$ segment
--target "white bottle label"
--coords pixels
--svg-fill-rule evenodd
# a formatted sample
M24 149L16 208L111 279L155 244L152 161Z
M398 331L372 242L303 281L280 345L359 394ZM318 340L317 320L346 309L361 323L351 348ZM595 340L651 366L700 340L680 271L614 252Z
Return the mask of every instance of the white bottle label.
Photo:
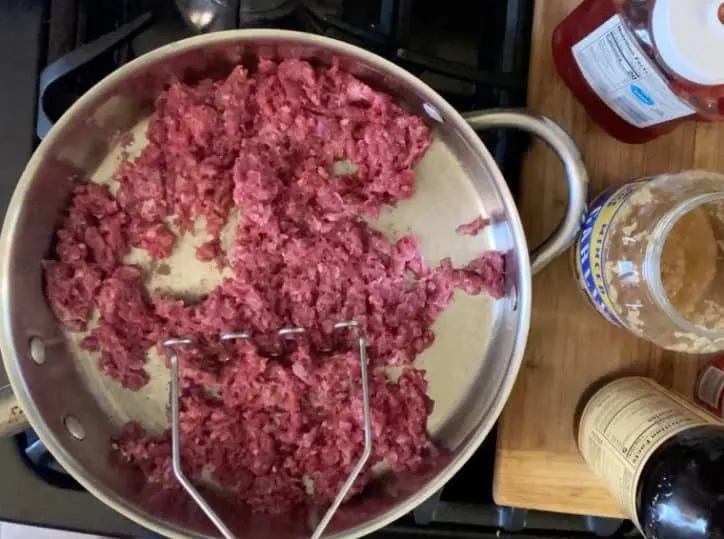
M597 392L586 405L581 417L578 438L579 449L587 463L598 477L602 479L636 526L640 528L636 506L636 490L643 469L651 455L665 442L677 434L692 427L718 423L714 417L688 403L680 397L646 378L631 377L617 380L607 385Z
M573 55L585 79L598 96L625 121L639 128L647 127L694 114L696 110L671 91L666 80L661 74L656 66L640 47L632 33L619 15L615 15L575 45L572 49Z

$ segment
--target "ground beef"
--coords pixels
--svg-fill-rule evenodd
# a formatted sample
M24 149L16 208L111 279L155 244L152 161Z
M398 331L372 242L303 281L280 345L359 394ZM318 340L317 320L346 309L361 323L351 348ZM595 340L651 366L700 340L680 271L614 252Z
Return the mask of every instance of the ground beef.
M172 253L176 238L174 235L163 222L159 221L149 223L136 220L132 220L127 232L130 244L134 247L145 249L153 259L160 259L168 257Z
M129 250L126 233L128 219L106 187L90 184L75 187L63 226L57 231L56 260L44 262L47 284L47 294L50 304L60 321L73 330L81 330L85 328L95 302L96 293L105 277L121 264L122 258Z
M482 217L478 217L470 222L460 225L456 228L456 232L461 235L475 236L488 226L489 220Z
M219 239L214 239L200 245L196 250L196 255L197 259L206 262L214 261L219 268L223 268L226 264L223 250Z
M104 280L95 299L100 315L99 324L83 342L83 347L89 350L100 352L100 367L103 372L119 380L130 389L139 389L149 380L144 368L147 350L156 343L163 324L144 297L143 285L141 272L134 266L121 266Z
M44 263L44 267L47 281L47 294L50 304L59 320L72 330L84 330L94 304L96 292L102 281L102 273L95 267L88 264L83 260L79 260L72 264L50 261Z
M454 286L474 295L486 291L495 298L502 298L506 293L504 272L505 264L503 255L496 251L487 251L461 269L453 269L451 264L447 259L441 266L442 271L449 276Z
M329 503L360 456L363 444L360 366L354 342L332 329L335 321L355 319L363 326L368 346L374 454L354 490L362 490L373 465L384 462L395 471L414 471L436 452L425 427L432 408L423 371L412 366L417 355L433 343L432 324L451 302L455 288L500 297L504 294L504 259L491 251L457 270L448 259L435 269L427 266L414 235L392 242L361 219L377 217L381 207L414 195L414 166L432 141L426 124L338 67L314 68L303 60L261 61L252 73L238 66L226 80L195 85L172 84L159 98L148 128L149 143L140 156L121 165L115 176L120 185L115 199L105 187L81 184L75 189L67 218L59 230L55 259L45 262L48 300L60 320L73 330L84 330L94 308L99 312L98 323L83 341L84 348L99 353L99 369L133 390L149 381L144 366L148 350L169 336L194 336L196 345L180 350L182 455L184 468L196 479L205 469L238 500L261 512L283 511L302 503ZM176 243L171 228L190 232L201 218L212 238L196 249L197 259L231 269L221 285L197 301L146 292L140 269L122 263L131 246L146 250L154 260L169 257ZM154 482L174 489L168 434L152 437L136 424L128 424L116 442L118 454ZM241 214L231 249L224 253L219 237L234 208ZM308 327L308 336L281 342L269 336L279 327L292 325ZM220 331L252 330L258 339L223 344L217 339ZM388 380L384 367L402 366L398 380ZM476 233L485 223L477 220L461 228L463 233Z

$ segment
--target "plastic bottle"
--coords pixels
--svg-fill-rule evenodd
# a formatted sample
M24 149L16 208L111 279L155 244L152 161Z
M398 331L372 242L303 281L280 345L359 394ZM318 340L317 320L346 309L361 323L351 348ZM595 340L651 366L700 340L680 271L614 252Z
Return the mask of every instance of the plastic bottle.
M715 121L724 119L724 0L585 0L557 26L553 35L553 56L558 73L595 122L616 138L626 143L644 143L670 131L685 120Z

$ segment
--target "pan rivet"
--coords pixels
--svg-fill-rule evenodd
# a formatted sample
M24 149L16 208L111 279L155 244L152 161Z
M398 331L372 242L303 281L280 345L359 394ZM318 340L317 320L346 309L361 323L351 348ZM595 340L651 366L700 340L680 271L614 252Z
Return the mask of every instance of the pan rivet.
M423 108L429 117L439 123L443 123L442 117L436 107L431 104L426 102L427 103L423 103Z
M78 440L83 440L87 436L84 428L78 419L71 415L66 415L63 419L63 423L66 429L70 435L74 438Z
M32 337L29 342L29 353L32 360L39 364L43 364L45 360L45 347L44 343L42 339L38 337Z

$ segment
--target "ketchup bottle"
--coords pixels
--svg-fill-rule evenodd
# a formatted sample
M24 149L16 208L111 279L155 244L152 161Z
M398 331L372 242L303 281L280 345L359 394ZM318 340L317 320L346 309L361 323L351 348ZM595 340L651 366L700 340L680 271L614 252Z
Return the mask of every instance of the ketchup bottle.
M553 36L553 56L558 73L585 108L592 119L615 138L627 143L644 143L672 130L685 120L715 121L724 119L724 0L585 0L555 28Z

